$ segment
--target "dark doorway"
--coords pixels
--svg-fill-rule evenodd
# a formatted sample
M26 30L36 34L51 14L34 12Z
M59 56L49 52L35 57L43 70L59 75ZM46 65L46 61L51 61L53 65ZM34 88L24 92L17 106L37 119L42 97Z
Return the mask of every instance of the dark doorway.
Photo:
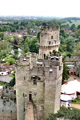
M29 101L32 101L32 94L29 94Z
M44 58L45 60L46 56L44 53Z

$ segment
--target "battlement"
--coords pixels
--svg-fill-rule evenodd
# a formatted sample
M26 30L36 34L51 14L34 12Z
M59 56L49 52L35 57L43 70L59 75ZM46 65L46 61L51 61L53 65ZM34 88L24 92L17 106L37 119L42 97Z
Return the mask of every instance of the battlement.
M47 26L42 26L41 28L42 32L46 30L49 31L60 30L60 27L58 26L51 26L45 25Z
M21 66L19 65L24 66L30 66L32 63L32 67L35 66L41 67L50 66L60 66L62 63L62 56L50 56L50 55L46 57L48 58L43 59L39 59L37 55L38 54L33 54L33 53L27 56L24 56L20 57L20 59L16 62L16 66L17 65Z
M16 61L16 65L19 65L28 66L33 62L34 64L38 56L36 53L30 53L29 55L27 54L25 55L20 57L19 60Z
M54 66L58 66L62 64L62 56L50 56L48 59L50 60L50 64Z
M58 66L62 65L62 56L48 56L48 58L46 59L38 59L37 64L39 66L45 67L48 66Z
M20 57L20 59L16 61L16 66L19 65L29 66L30 62L30 57Z

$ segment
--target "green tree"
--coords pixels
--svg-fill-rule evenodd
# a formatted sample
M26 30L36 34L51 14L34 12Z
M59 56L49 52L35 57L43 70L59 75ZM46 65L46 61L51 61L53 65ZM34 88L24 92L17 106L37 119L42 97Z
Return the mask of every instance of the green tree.
M65 39L61 34L60 36L60 40L61 44L65 44Z
M67 38L69 35L64 31L66 30L62 29L60 31L60 35L64 37L65 38Z
M75 33L74 33L76 37L79 37L80 35L80 29L76 29Z
M9 42L5 41L0 41L0 58L4 58L5 57L9 54L11 49L10 46Z
M76 27L76 25L74 24L71 25L71 30L74 30Z
M69 52L73 53L74 49L74 47L75 43L73 38L72 37L68 37L67 39L66 37L66 42L67 46L66 47L68 52Z
M18 58L18 53L19 55L18 50L19 49L14 49L14 53L13 58L17 60Z
M69 76L70 76L69 71L69 69L65 63L65 59L63 57L63 72L62 79L62 83L64 83L64 80L68 80Z
M79 56L80 56L80 42L76 43L74 55Z
M9 85L13 87L15 84L15 73L14 73L10 76L13 77L9 84Z
M20 30L24 30L24 27L22 26L20 26Z
M80 120L80 110L73 108L71 109L73 110L68 109L64 107L60 107L62 108L57 112L59 113L54 114L50 114L48 118L45 120L57 120L57 118L62 118L72 120Z
M24 52L26 53L30 51L29 46L27 42L25 42L24 45Z
M13 28L12 27L11 32L16 32L16 30L17 29Z
M28 51L38 53L38 39L36 38L31 39L27 37L24 42L24 50L23 48L24 52L30 52Z
M3 40L4 38L4 33L2 32L0 32L0 39Z
M15 59L10 57L7 57L5 60L5 62L10 64L11 65L15 63Z
M77 29L80 29L80 25L79 26L78 24Z
M30 48L30 52L33 52L38 53L39 48L38 47L38 39L37 38L33 38L31 41Z
M29 37L27 37L24 42L25 43L26 42L30 48L31 40Z
M40 39L40 33L42 32L38 32L37 37L39 41Z

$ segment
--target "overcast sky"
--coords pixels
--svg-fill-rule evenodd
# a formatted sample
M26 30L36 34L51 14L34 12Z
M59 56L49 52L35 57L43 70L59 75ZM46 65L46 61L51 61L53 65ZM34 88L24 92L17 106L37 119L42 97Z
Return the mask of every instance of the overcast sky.
M0 0L0 16L4 16L8 15L9 17L9 15L14 16L12 15L21 16L49 16L64 17L80 17L80 0Z

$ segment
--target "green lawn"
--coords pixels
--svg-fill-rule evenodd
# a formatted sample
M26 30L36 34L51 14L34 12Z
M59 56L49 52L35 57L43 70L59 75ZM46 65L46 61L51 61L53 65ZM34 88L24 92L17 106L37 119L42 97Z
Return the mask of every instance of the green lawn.
M1 81L0 80L0 85L3 86L7 86L8 84L8 83Z
M80 104L80 99L76 98L75 101L76 102L70 102L73 104Z
M77 25L76 26L80 25L80 20L71 20L72 23L71 23L67 21L68 22L61 24L64 25L69 24L71 26L73 24Z

